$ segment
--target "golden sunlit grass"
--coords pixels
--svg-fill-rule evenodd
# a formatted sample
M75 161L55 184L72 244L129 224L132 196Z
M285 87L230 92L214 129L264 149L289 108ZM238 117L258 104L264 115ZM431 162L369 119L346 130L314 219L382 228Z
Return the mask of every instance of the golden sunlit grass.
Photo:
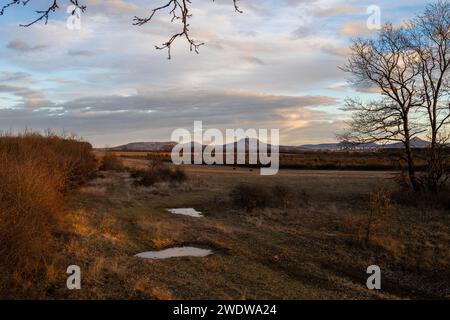
M123 171L125 168L123 162L118 156L113 153L106 152L103 156L102 156L99 169L101 170L108 171Z
M398 205L398 212L390 220L379 214L368 245L361 245L369 211L385 207L384 191L378 186L391 183L391 176L384 174L362 173L281 172L279 176L262 178L247 169L230 170L231 174L222 174L222 168L185 168L189 178L185 183L170 186L162 181L149 188L137 187L125 173L101 172L102 178L94 180L85 187L105 187L107 195L98 196L88 192L81 192L73 197L74 205L83 208L87 219L79 220L97 231L72 235L78 245L66 250L74 252L84 271L84 288L79 292L68 292L62 288L57 294L69 298L188 299L345 298L349 299L436 297L445 296L445 286L435 280L435 273L448 267L448 251L443 244L449 241L449 235L444 231L448 218L438 212L430 212L424 223L417 209ZM255 208L250 212L237 206L230 197L230 190L244 181L251 186L257 184L290 196L278 199L265 208ZM144 260L133 256L139 252L163 249L184 244L214 249L215 254L206 258L184 258L164 260ZM368 291L365 287L365 269L372 264L378 264L382 269L386 289L381 292ZM205 213L205 218L195 219L169 214L165 208L193 207ZM350 225L348 219L358 221L357 228ZM424 239L430 239L429 244L423 248ZM430 251L440 258L430 258Z
M39 297L45 295L45 286L38 286L41 282L48 283L55 280L55 233L64 217L67 209L64 203L64 196L73 188L85 182L96 169L96 163L92 154L90 145L72 138L64 138L51 134L44 136L33 133L27 133L17 136L4 135L0 137L0 269L2 276L0 280L0 297Z
M424 210L400 204L389 198L393 189L391 175L384 173L294 171L286 170L273 177L262 177L246 168L204 167L184 167L189 179L181 183L157 182L150 187L136 186L128 172L106 171L75 190L55 192L55 196L64 202L48 206L49 216L63 217L59 223L50 225L49 242L41 242L38 252L43 246L52 256L40 259L37 265L41 270L38 278L24 278L22 273L12 272L7 276L9 291L2 292L5 297L34 297L81 299L253 299L347 298L351 299L390 298L424 298L448 296L446 280L436 280L436 274L448 271L450 236L448 232L449 216L439 209ZM163 260L145 260L133 256L137 253L185 245L212 249L214 254L205 258L182 258ZM238 204L231 190L238 190L244 181L248 187L246 197L256 190L263 190L267 197L264 206L253 206L249 212L246 204ZM383 271L383 292L368 291L365 287L365 269L372 264L379 264ZM65 286L66 267L74 264L80 266L82 273L82 290L68 291ZM171 214L165 209L194 207L206 216L198 219ZM368 243L362 246L370 212L374 218ZM44 181L32 178L24 190L38 190ZM30 201L47 197L37 192L20 193ZM19 175L21 183L9 183L19 186L29 180ZM396 206L395 214L387 214L392 203ZM124 164L134 166L137 162L126 159ZM38 279L42 281L40 287L32 286ZM140 168L147 167L144 160Z

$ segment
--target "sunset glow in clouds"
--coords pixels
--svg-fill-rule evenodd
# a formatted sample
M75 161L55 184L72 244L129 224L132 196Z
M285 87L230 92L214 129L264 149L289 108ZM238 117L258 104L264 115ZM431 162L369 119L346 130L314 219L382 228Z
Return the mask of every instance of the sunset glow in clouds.
M346 96L371 95L370 89L357 91L347 86L345 73L337 67L344 65L351 39L359 36L368 37L375 33L366 27L367 7L374 5L380 6L382 22L400 23L423 10L424 1L390 1L240 0L241 14L235 12L231 0L192 0L191 34L194 39L205 42L198 55L191 53L185 40L177 40L172 51L172 60L167 60L167 52L155 50L154 46L159 45L180 28L179 24L171 22L168 14L159 14L154 21L142 27L132 26L132 17L145 15L165 1L99 0L85 0L88 10L82 15L81 30L69 30L66 26L66 4L45 25L41 23L28 28L19 27L20 23L30 22L34 18L33 7L10 8L0 19L1 36L0 41L0 125L2 130L47 129L77 133L99 147L137 141L167 141L174 129L182 127L190 128L195 120L201 120L206 128L280 128L281 144L332 142L347 116L340 109Z

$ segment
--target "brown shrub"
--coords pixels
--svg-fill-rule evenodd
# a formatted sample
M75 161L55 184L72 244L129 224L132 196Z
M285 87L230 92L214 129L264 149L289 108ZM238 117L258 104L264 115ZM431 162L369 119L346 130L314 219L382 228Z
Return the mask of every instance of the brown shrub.
M156 183L160 182L181 183L187 181L187 175L181 167L177 167L173 168L163 163L160 162L156 163L150 163L148 169L144 170L137 170L131 173L131 177L135 179L134 185L149 187L152 186Z
M251 184L242 183L237 185L231 190L230 195L231 200L234 206L240 208L244 208L247 212L251 212L257 208L262 208L266 207L268 203L268 199L270 196L270 192L263 186Z
M149 170L134 170L130 175L131 178L135 179L134 184L136 186L140 186L149 187L154 185L157 181L156 176Z
M170 179L172 182L181 183L187 180L187 176L184 170L180 167L176 167L171 173Z
M243 208L248 212L250 212L257 208L269 208L286 209L294 203L304 202L307 201L306 196L304 193L296 195L289 187L282 185L276 185L272 187L268 187L263 185L242 183L235 186L231 191L229 196L233 205L239 208Z
M91 145L72 138L64 138L49 134L45 136L33 133L27 133L19 136L0 136L0 274L0 298L25 297L39 297L45 295L45 286L52 274L47 267L53 265L54 253L54 237L65 210L64 205L64 193L83 182L91 176L96 168L96 162L91 153Z
M274 205L280 208L285 208L289 207L293 197L291 190L287 187L282 185L277 185L272 188L272 201Z
M88 143L80 140L75 137L62 137L50 132L45 135L31 132L26 132L17 136L7 135L0 136L0 152L13 162L17 162L32 161L52 170L62 172L64 176L63 186L66 190L82 184L92 178L97 168L97 164L95 157L92 153L92 146Z
M398 205L402 205L402 206L419 208L423 210L438 209L442 210L446 210L446 212L450 212L450 191L443 190L437 193L423 192L418 193L413 191L397 191L393 193L392 197Z
M30 161L19 164L10 162L3 157L0 164L0 244L0 268L2 275L0 295L22 290L31 287L33 280L42 277L43 267L46 261L51 258L50 254L52 250L52 232L62 210L62 195L56 190L63 183L63 176L58 172L51 172Z
M388 229L396 211L396 207L391 198L390 193L381 187L376 188L370 193L368 207L368 212L361 218L357 220L357 234L358 240L362 242L364 245L368 245L374 237L380 237Z
M112 153L106 153L103 157L100 165L99 170L106 171L121 171L125 170L125 167L122 160L116 155Z

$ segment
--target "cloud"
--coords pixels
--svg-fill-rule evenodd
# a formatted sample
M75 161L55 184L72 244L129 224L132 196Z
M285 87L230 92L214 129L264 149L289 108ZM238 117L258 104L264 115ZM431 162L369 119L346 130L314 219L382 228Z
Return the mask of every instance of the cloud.
M350 55L351 51L348 47L338 47L331 44L326 44L322 46L321 45L321 50L325 53L332 55L334 55L340 57L347 57Z
M27 83L27 84L35 82L31 74L24 72L16 72L4 71L0 71L0 83Z
M257 57L253 56L247 56L243 57L243 60L250 63L260 65L265 65L265 62L261 59Z
M341 91L345 91L349 92L349 93L353 91L355 92L371 94L377 94L381 93L381 89L376 86L369 86L365 84L355 85L351 85L347 82L339 82L328 86L324 88L328 90Z
M96 55L97 54L93 51L85 50L70 50L66 53L70 56L78 56L91 57Z
M232 115L238 117L254 118L256 113L266 111L270 112L280 108L302 108L318 106L328 106L337 104L338 100L327 96L282 96L238 90L216 90L212 89L194 90L178 89L156 90L140 89L135 95L123 96L113 95L109 96L81 98L59 105L67 110L84 112L88 110L90 115L97 111L110 112L121 110L129 110L135 112L158 112L166 114L171 113L202 117L218 117Z
M52 78L47 78L46 81L51 82L62 84L71 84L78 83L78 81L74 80L61 78L57 77L50 77Z
M138 5L135 4L130 1L122 0L107 0L109 1L101 0L87 0L86 4L88 8L94 10L97 14L98 12L110 14L112 13L115 14L131 13L135 12L140 9Z
M50 101L46 99L42 93L38 91L23 87L0 84L0 93L7 93L12 94L21 98L22 102L21 104L14 106L17 108L35 108L44 106L47 107L54 105Z
M368 36L375 34L376 30L370 30L367 26L367 25L366 21L345 21L341 26L340 32L342 36L350 37L355 38L355 37Z
M311 36L317 33L317 28L316 28L312 26L308 26L302 25L292 32L294 39L300 39L305 38L309 36Z
M228 128L279 128L283 131L301 128L293 128L291 118L286 117L287 113L301 115L305 124L302 128L308 127L311 121L316 122L329 121L336 117L330 113L313 109L318 106L330 106L339 103L335 98L324 96L278 96L252 92L229 90L220 91L212 90L194 90L173 89L164 91L144 90L130 96L110 96L82 98L60 104L56 104L31 112L21 110L0 110L0 125L4 127L14 125L16 130L26 127L37 129L51 128L70 131L80 134L97 145L104 143L122 143L130 141L138 134L146 133L141 138L161 140L170 139L171 132L177 128L191 128L195 120L203 121L205 127L212 127L224 130ZM16 87L16 94L23 94L20 89ZM7 88L10 92L14 88ZM5 88L0 87L0 92Z
M331 7L320 9L314 12L314 16L318 18L326 18L336 16L349 15L357 13L365 12L358 7L354 5L348 4L340 4Z
M339 115L333 113L345 95L357 94L362 96L373 90L366 88L329 88L330 84L344 82L347 75L337 68L345 63L351 37L373 35L366 27L364 5L357 1L297 0L246 0L241 2L245 14L236 14L230 1L194 1L190 29L193 38L206 43L197 55L189 51L189 46L183 39L177 40L172 49L172 61L167 60L167 52L154 50L154 45L164 43L173 31L179 31L180 23L169 23L170 16L167 11L157 16L154 21L142 27L132 26L133 15L145 16L153 6L152 1L130 0L86 0L87 10L82 16L81 30L67 30L64 8L52 16L48 24L37 24L30 28L19 28L17 24L28 20L25 16L19 15L0 20L0 28L2 32L0 85L2 85L0 98L5 99L7 107L14 106L15 110L1 110L0 123L3 127L62 128L79 133L98 145L137 140L167 139L174 127L191 126L193 120L202 119L210 126L249 126L264 127L277 126L283 129L285 141L319 142L316 139L333 140L333 129L340 125ZM383 21L397 22L409 17L412 10L421 11L424 3L419 0L395 1L380 0ZM329 97L330 91L336 97ZM51 50L44 49L51 45Z
M31 45L21 40L11 40L7 45L6 47L13 50L25 53L42 50L48 47L46 46L48 45Z
M38 90L31 89L30 86L35 85L38 81L34 79L32 75L25 72L16 72L2 71L0 74L0 93L13 95L20 98L20 102L14 101L15 102L13 106L16 108L35 108L43 106L49 106L54 105L50 101L46 99L42 93Z

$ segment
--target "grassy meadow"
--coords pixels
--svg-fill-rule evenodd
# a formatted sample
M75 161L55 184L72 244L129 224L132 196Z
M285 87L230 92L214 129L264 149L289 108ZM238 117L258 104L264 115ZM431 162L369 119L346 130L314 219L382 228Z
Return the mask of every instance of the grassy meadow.
M405 167L404 161L400 161L401 151L396 149L381 149L377 151L366 150L362 151L352 150L326 151L328 150L313 151L307 150L285 151L280 151L280 167L286 169L298 169L329 170L356 170L379 171L396 171ZM171 158L170 152L152 151L139 151L115 150L108 152L122 158L131 160L140 159L170 162ZM416 169L421 170L425 170L426 164L426 150L414 149L416 155L415 164ZM101 156L105 151L97 151Z
M391 171L338 171L282 169L277 176L260 176L258 169L229 167L186 166L177 169L167 164L150 165L141 157L118 157L93 151L85 142L54 137L53 143L41 144L49 138L39 136L0 140L2 151L33 144L24 161L15 161L17 175L8 167L13 162L3 162L1 174L9 177L8 184L2 182L3 192L8 188L10 197L2 195L1 232L2 277L0 298L85 299L445 299L450 297L450 200L447 193L437 198L418 197L414 198L397 188L398 173ZM186 257L161 260L147 260L133 256L141 252L159 250L181 246L193 246L213 250L214 254L206 257ZM366 288L366 268L374 263L382 269L382 290L371 291ZM80 265L82 277L82 290L66 290L66 268L70 265ZM43 147L63 155L58 146L67 144L73 146L60 163L57 157L36 157ZM167 208L194 208L204 213L203 219L170 214ZM30 218L45 217L53 219L38 224ZM4 224L17 215L23 222ZM33 168L40 168L39 180ZM12 188L16 183L31 182Z

